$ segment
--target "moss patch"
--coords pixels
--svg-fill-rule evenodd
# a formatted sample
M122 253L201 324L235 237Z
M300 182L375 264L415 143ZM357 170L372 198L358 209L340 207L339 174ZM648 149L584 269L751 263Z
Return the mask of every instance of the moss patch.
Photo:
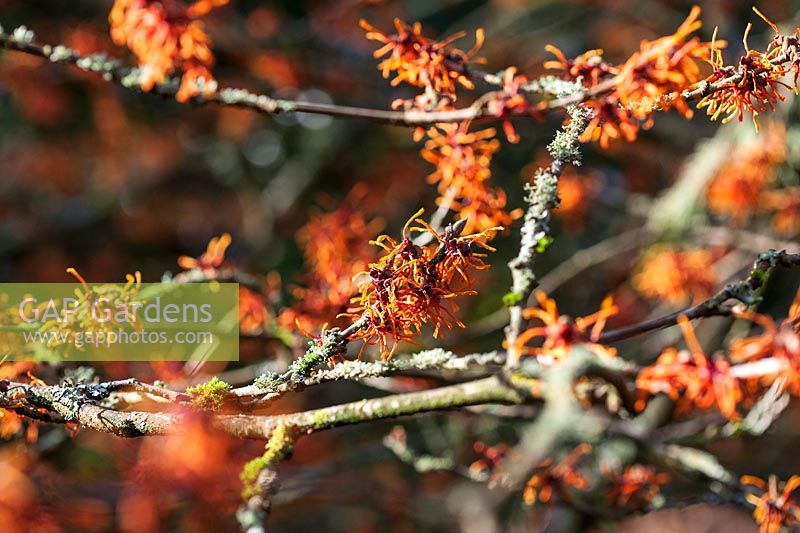
M220 409L232 387L227 383L215 376L207 382L189 388L185 391L190 397L193 404L201 409L212 411Z

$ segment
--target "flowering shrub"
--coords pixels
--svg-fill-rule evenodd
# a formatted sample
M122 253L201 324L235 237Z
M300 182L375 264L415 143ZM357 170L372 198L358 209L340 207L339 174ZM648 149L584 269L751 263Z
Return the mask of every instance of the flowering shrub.
M450 9L478 14L456 24L472 27L482 12L462 5L423 13L378 3L250 6L226 0L115 0L102 33L92 24L59 33L64 44L49 44L26 26L0 29L0 105L9 110L8 181L0 195L9 214L0 270L8 278L61 279L66 271L80 283L73 318L23 325L12 302L0 300L0 465L0 530L21 530L37 519L43 530L231 529L262 532L268 519L284 529L320 528L329 513L361 530L386 528L382 517L342 518L342 503L363 505L402 529L437 529L459 523L501 530L518 528L518 515L536 523L625 529L627 516L695 503L714 516L710 500L753 518L764 533L800 524L791 446L797 414L787 405L800 394L800 246L789 240L800 235L800 161L793 146L800 133L794 99L800 75L800 29L777 25L754 7L737 62L726 65L739 46L718 37L738 28L704 30L699 6L676 18L662 5L649 7L665 17L638 25L639 7L623 16L602 3L582 15L581 50L567 27L537 51L503 42L512 18L507 13L474 30L473 48L460 45L469 31L434 38ZM4 335L35 330L63 335L107 331L118 324L98 322L88 310L99 299L127 304L149 298L142 281L160 279L169 290L204 281L214 291L237 282L239 307L216 326L238 328L239 361L128 361L82 365L57 343L31 356L7 348ZM383 420L402 417L382 442L413 477L372 467L386 459L372 444ZM130 264L140 268L115 290L87 282ZM324 435L328 428L363 427L357 440ZM448 518L414 516L418 507L454 514ZM79 82L58 73L63 63L83 72ZM733 448L747 437L742 456L713 443L722 438ZM325 464L335 462L352 477L345 479ZM398 93L372 98L376 87Z

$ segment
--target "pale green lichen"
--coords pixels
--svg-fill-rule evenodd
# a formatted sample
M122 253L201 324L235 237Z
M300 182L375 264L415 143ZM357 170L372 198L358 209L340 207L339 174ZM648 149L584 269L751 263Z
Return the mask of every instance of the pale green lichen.
M73 56L76 53L71 49L62 45L56 45L48 55L49 56L49 60L55 63L70 60Z
M358 380L373 377L386 376L412 370L443 369L462 370L472 366L482 366L496 362L498 357L496 352L457 357L451 352L437 348L416 353L408 357L400 357L387 361L344 361L329 368L318 369L314 366L309 366L310 362L307 358L299 366L309 374L302 378L297 367L282 374L268 372L256 378L254 385L267 393L283 392L295 390L299 387L330 381L345 380ZM317 357L315 348L310 357Z
M211 411L220 409L228 395L232 387L227 383L215 376L207 382L191 387L186 390L186 394L189 395L193 404L201 409Z
M12 39L18 43L25 44L30 44L34 40L35 36L34 32L26 27L27 26L22 25L14 29L12 33Z
M226 88L219 91L219 96L224 103L231 105L245 105L252 106L270 113L279 112L289 112L296 110L296 103L274 99L264 95L255 94L243 89Z
M280 382L280 375L275 372L268 372L261 375L254 380L254 385L259 388L265 391L272 391Z
M304 355L292 362L285 375L289 381L295 382L302 381L305 377L309 376L315 367L325 360L341 353L345 349L346 342L338 332L337 330L332 330L325 333L321 340L314 339L309 342L307 350Z
M573 81L564 80L553 76L545 76L530 82L525 88L526 90L536 92L547 93L553 95L557 98L567 97L585 89L580 79Z
M575 105L568 107L568 112L570 119L565 127L557 132L554 139L547 147L549 153L554 159L572 163L574 165L580 165L581 158L580 145L580 136L586 128L592 117L592 111L584 106Z

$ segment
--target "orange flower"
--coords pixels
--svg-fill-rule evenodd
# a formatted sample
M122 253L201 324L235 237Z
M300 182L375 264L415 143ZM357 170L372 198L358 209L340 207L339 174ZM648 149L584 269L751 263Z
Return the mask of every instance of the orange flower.
M539 307L526 308L523 312L524 319L537 319L543 325L527 329L516 340L516 352L524 356L535 356L541 363L548 364L564 359L574 345L581 345L601 357L613 357L617 354L614 349L597 343L607 320L619 311L610 296L603 300L600 310L591 315L573 320L569 317L558 313L556 302L548 297L541 291L536 291L535 296L539 302ZM532 347L527 345L532 339L542 339L541 346Z
M786 136L785 127L780 123L770 122L764 135L736 147L732 155L710 183L707 192L707 205L712 213L728 217L738 225L743 225L754 211L762 207L783 206L782 202L767 205L762 199L765 189L774 179L777 165L786 160Z
M709 62L714 68L714 72L702 82L708 84L723 82L723 85L701 99L697 104L698 108L705 108L712 121L722 117L722 122L726 123L737 117L741 123L745 114L750 111L755 128L759 129L757 118L759 114L768 110L774 110L777 103L785 98L779 91L780 87L792 88L780 80L787 73L779 62L772 63L776 50L773 46L765 53L750 49L747 40L753 24L748 24L744 34L745 55L740 58L736 67L725 66L720 50L712 45ZM777 28L767 21L777 32ZM778 32L778 38L783 38Z
M792 187L765 193L762 198L762 206L775 212L772 222L773 230L778 234L790 237L797 236L800 231L800 187Z
M186 256L182 256L178 258L178 263L180 267L186 270L199 269L207 273L212 274L219 269L225 264L225 253L232 241L230 234L224 233L219 237L215 237L210 240L204 253L198 258L193 258Z
M770 178L771 173L759 172L750 172L748 168L732 164L724 166L710 183L707 192L707 204L710 212L730 218L732 222L738 226L742 226L750 216L760 205L761 196Z
M618 475L609 472L605 475L614 483L609 493L609 500L615 507L639 509L644 507L660 494L660 487L669 481L670 477L665 473L659 473L653 468L639 464L635 464L625 468L622 474Z
M591 207L591 200L597 189L598 181L594 175L579 175L569 167L562 172L558 180L559 206L552 213L564 222L568 231L578 231L582 230Z
M698 20L701 10L699 6L694 6L689 15L674 34L651 41L642 41L639 52L632 55L619 69L616 87L622 105L631 111L635 119L647 122L652 120L653 109L666 110L674 106L685 118L691 118L692 114L685 101L678 97L679 93L701 79L700 61L711 53L711 43L703 42L696 36L689 38L690 34L698 30L703 24ZM717 47L724 46L723 42L716 42Z
M760 527L760 533L780 533L784 527L791 528L800 524L800 510L793 494L800 486L800 476L793 476L786 482L779 482L776 476L770 476L768 482L754 476L743 476L740 481L744 485L749 485L761 490L763 494L759 496L754 492L747 492L745 496L746 500L755 507L753 517Z
M708 250L698 249L679 251L665 245L655 245L650 248L641 259L637 274L633 278L634 288L645 297L662 300L677 306L685 305L687 301L699 302L711 296L718 281L718 276L713 266L716 254Z
M678 97L679 93L701 79L700 61L711 52L711 44L689 36L702 26L699 20L700 8L696 6L674 34L651 41L642 41L639 52L634 53L623 65L613 66L604 60L600 49L588 51L571 61L557 48L549 44L545 49L555 55L557 59L545 62L545 68L560 71L561 78L574 81L580 78L589 90L596 89L597 97L583 102L594 111L594 117L580 140L599 142L602 148L607 148L611 141L622 138L629 142L636 140L640 127L647 129L652 126L654 111L675 108L687 119L693 114L684 101Z
M579 139L583 142L599 142L600 146L605 149L609 146L610 141L622 138L629 142L633 142L637 136L639 126L633 119L629 112L619 104L619 95L614 91L600 99L586 100L585 105L593 111L593 118ZM581 79L586 87L590 89L597 87L601 82L608 82L614 79L619 73L619 68L608 63L602 58L603 49L590 50L572 60L566 58L562 51L554 46L548 44L545 49L556 56L556 60L548 61L544 63L545 68L560 71L561 78L572 81Z
M202 25L197 19L215 8L226 4L229 0L200 0L185 8L174 0L116 0L109 16L112 40L119 45L126 45L136 56L142 68L140 85L143 90L149 91L157 84L164 82L170 74L178 70L182 71L181 85L175 99L184 102L199 95L209 98L216 90L217 85L209 69L214 64L214 57L210 47L210 41Z
M428 182L438 185L439 198L436 203L450 202L450 208L459 214L460 219L466 220L465 233L480 232L488 228L499 226L507 227L522 215L522 210L506 211L506 195L502 189L494 189L488 186L488 181L491 175L490 165L493 155L499 150L500 142L494 138L496 131L492 128L469 133L469 122L457 124L440 124L427 130L429 138L421 152L422 158L436 166L436 170L428 176Z
M640 126L629 111L620 105L617 96L610 95L601 101L590 101L585 104L593 111L593 118L580 138L581 142L598 142L601 148L607 149L612 141L622 139L630 143L636 140Z
M735 339L730 346L731 360L738 362L746 362L735 367L737 374L745 378L754 378L766 385L770 385L780 377L786 378L785 389L795 396L800 396L800 334L798 330L800 323L800 290L797 291L787 317L778 325L771 317L748 311L735 311L734 316L751 321L765 329L762 334L742 339Z
M522 93L522 89L529 81L526 76L518 75L516 67L508 67L502 73L502 88L487 95L487 112L496 117L504 117L516 115L533 115L535 111ZM504 120L503 129L508 141L512 143L518 143L520 139L509 120Z
M262 298L251 290L244 287L240 287L239 292L239 315L240 331L245 334L257 334L262 332L267 319L267 310L264 302Z
M422 325L429 322L434 326L433 336L438 337L443 328L465 327L454 314L459 308L452 300L459 296L477 294L471 288L470 271L489 268L481 259L486 255L475 251L475 247L493 251L486 243L499 228L489 228L478 234L460 235L463 223L458 223L438 233L420 218L422 209L406 223L400 243L385 234L373 242L387 253L377 262L370 264L368 271L361 273L361 295L353 299L355 306L342 315L356 321L362 321L362 328L350 337L351 340L363 340L365 345L378 344L383 356L390 357L400 341L411 341L420 334ZM409 235L411 231L429 232L435 236L439 247L414 246ZM410 227L416 221L420 226ZM389 338L393 344L389 348Z
M663 393L677 402L676 415L691 412L693 408L704 410L716 407L727 419L735 420L739 418L737 407L744 395L740 380L732 373L730 363L724 359L707 357L698 342L691 325L686 317L681 316L679 322L689 349L680 351L670 347L662 353L654 364L641 370L636 380L636 388L646 396Z
M606 62L603 58L603 49L590 50L571 60L567 58L561 50L554 46L547 44L545 50L556 56L556 60L545 61L544 65L546 69L560 71L563 79L573 80L582 79L584 85L588 88L596 87L602 81L616 76L619 72L618 68Z
M476 441L473 446L474 451L482 456L469 465L469 472L472 477L484 476L490 474L498 468L505 458L508 451L508 446L501 443L494 446L490 446L480 441Z
M346 310L351 299L360 289L353 277L368 268L369 263L375 260L377 254L368 243L382 227L382 220L366 221L360 205L367 190L362 186L356 186L340 206L331 212L317 214L298 232L297 239L302 249L307 273L302 286L293 287L292 292L295 302L292 307L281 312L279 322L287 328L298 324L302 330L317 330L324 323Z
M12 411L0 408L0 439L9 439L15 436L23 427L23 418Z
M25 437L28 442L33 442L37 439L39 422L31 419L22 417L11 410L0 408L0 439L9 439L18 435L25 428ZM35 383L40 381L31 374L39 366L34 363L30 362L0 362L0 380L19 381L30 382Z
M423 36L420 23L408 24L396 18L394 22L397 33L392 35L386 35L362 19L359 24L367 31L366 38L383 43L383 46L374 52L374 58L390 55L377 66L387 79L393 71L396 75L391 81L392 87L404 82L417 87L429 89L455 100L457 83L468 89L475 88L465 73L468 62L481 62L473 57L483 44L485 34L481 28L476 31L476 44L470 51L464 52L450 45L454 41L463 37L466 33L460 32L441 41L436 41Z
M569 494L565 489L569 487L580 490L586 490L589 486L588 480L581 474L576 465L583 456L591 452L590 444L583 443L575 448L556 465L552 458L540 462L535 468L535 472L526 484L523 493L523 501L530 506L537 502L544 503L550 503L555 492L559 493L565 500L569 500Z

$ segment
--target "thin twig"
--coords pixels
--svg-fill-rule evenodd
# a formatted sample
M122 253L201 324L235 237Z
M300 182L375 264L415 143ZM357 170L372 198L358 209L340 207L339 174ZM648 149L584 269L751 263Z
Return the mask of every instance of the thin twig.
M684 316L690 319L703 318L715 316L730 316L733 307L725 304L730 300L736 300L746 305L751 305L757 301L757 293L763 286L774 268L780 266L789 268L800 266L800 254L791 254L784 251L770 250L759 255L753 265L753 269L746 279L727 285L715 295L707 300L684 310L651 320L607 331L601 335L598 342L606 343L615 342L648 332L677 324L679 317Z
M266 95L252 93L244 89L232 88L222 88L206 98L198 96L190 100L191 104L204 104L208 103L249 109L272 115L300 112L338 117L368 119L375 122L409 126L421 126L446 122L460 122L492 117L485 106L472 106L460 109L436 111L402 110L386 110L272 98ZM111 59L102 54L82 56L73 50L62 45L53 46L36 42L25 28L21 27L11 33L0 32L0 48L11 50L43 58L52 62L71 64L84 71L95 73L110 82L114 82L132 91L143 92L140 78L141 70L127 66L115 59ZM166 97L174 97L178 92L181 80L173 78L158 84L149 92Z

